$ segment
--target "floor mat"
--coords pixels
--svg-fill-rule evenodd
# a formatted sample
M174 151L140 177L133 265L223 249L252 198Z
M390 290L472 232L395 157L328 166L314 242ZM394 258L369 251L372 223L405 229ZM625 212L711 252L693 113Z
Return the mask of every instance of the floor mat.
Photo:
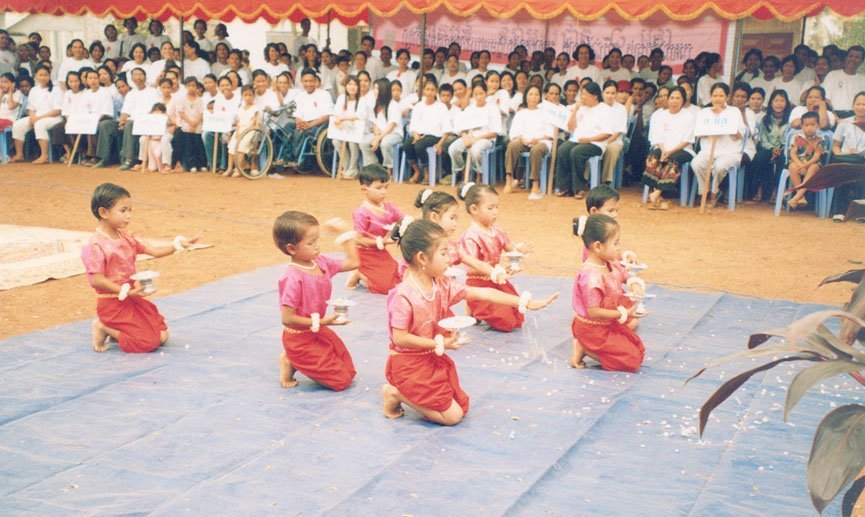
M531 313L525 329L509 334L469 328L473 343L452 354L464 388L471 396L471 408L464 422L449 429L424 422L410 409L396 422L382 417L380 392L387 352L385 297L360 291L345 293L343 274L334 279L335 295L353 298L352 324L337 329L353 355L358 375L350 389L334 394L299 374L299 387L288 390L279 387L277 358L281 351L276 285L283 265L235 276L174 296L154 300L169 322L172 339L159 353L129 356L115 348L102 355L90 351L88 320L0 341L0 513L53 513L254 514L268 512L297 515L517 515L638 514L649 515L812 514L805 470L814 427L832 407L858 399L865 391L845 377L832 378L807 394L785 424L782 419L785 385L798 368L783 366L757 376L715 412L703 440L696 437L697 411L704 400L742 365L714 369L682 389L682 382L709 360L744 348L747 333L785 325L820 306L659 289L640 333L647 347L646 361L638 374L569 369L571 278L518 277L516 283L538 296L558 290L563 296L546 311ZM837 501L826 514L839 513Z

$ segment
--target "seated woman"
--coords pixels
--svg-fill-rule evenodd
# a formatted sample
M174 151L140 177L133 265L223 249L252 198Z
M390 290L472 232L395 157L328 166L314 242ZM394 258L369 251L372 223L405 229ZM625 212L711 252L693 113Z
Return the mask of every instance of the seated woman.
M790 127L794 129L801 129L801 116L810 111L819 114L819 129L829 129L835 126L836 120L835 115L829 107L824 88L820 86L812 86L805 91L805 106L795 106L790 114Z
M667 211L670 202L661 200L663 196L674 197L678 195L680 178L684 164L693 160L694 127L695 117L691 111L684 109L684 104L687 94L682 87L673 87L670 91L667 101L667 109L658 111L652 115L649 132L650 150L642 180L643 184L652 189L649 195L650 207Z
M482 162L484 153L495 145L495 141L502 132L502 117L500 111L493 102L489 102L487 96L487 86L484 80L477 78L471 88L471 97L475 104L467 106L459 116L454 129L461 135L448 147L448 153L451 159L453 174L458 174L465 169L466 173L464 179L465 183L471 182L472 172L476 174L477 179L476 183L482 183ZM464 123L469 120L469 129L460 130L459 126Z
M865 92L860 92L854 97L853 104L854 117L840 121L835 131L832 155L830 159L830 163L842 163L865 164ZM849 205L852 200L865 198L865 182L860 181L836 187L832 201L831 214L835 222L844 222Z
M557 196L575 195L576 199L583 199L588 188L585 174L585 170L589 159L603 154L607 141L614 131L612 127L612 108L603 102L600 86L593 82L589 82L581 89L581 106L571 114L567 126L572 132L569 139L558 147L556 158L556 172L555 176Z
M402 141L403 135L403 121L400 109L399 103L392 99L392 91L390 81L386 79L380 79L375 82L374 89L377 97L366 116L371 123L371 129L365 134L361 149L364 165L378 164L379 160L376 152L381 150L382 158L382 165L388 170L388 174L393 178L394 156L394 145Z
M770 195L784 166L783 155L786 135L790 127L789 121L791 109L791 105L784 90L775 90L770 96L767 112L758 130L758 135L757 151L754 159L746 168L749 195L753 192L753 201L760 202L763 198L774 199Z
M546 121L543 113L538 107L542 99L541 89L536 86L529 86L520 110L515 115L509 134L510 140L507 146L505 157L506 183L503 192L508 193L513 190L514 172L523 152L529 151L531 190L529 200L538 200L543 196L539 185L540 173L543 161L551 148L554 131L552 125Z

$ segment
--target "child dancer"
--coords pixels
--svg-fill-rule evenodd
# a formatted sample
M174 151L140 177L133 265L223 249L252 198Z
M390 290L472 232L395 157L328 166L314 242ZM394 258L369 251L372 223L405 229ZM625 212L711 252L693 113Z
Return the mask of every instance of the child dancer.
M137 239L127 228L131 219L132 203L130 193L122 187L105 182L95 189L91 202L91 211L98 221L96 232L87 245L82 248L82 258L90 284L97 292L97 318L92 325L93 332L92 347L96 352L105 352L109 347L104 343L109 336L117 341L121 350L130 353L142 353L151 352L168 340L168 334L164 319L154 304L144 299L149 293L145 293L143 286L131 283L130 277L136 272L135 261L137 254L144 253L158 258L186 249L201 238L201 233L191 240L178 235L171 246L153 246Z
M295 372L299 371L318 383L335 391L341 391L348 387L356 373L351 357L343 342L329 326L347 324L348 320L338 320L336 315L325 316L332 289L331 278L338 273L355 269L359 264L355 241L356 232L346 232L336 239L343 243L347 258L340 260L320 255L319 246L320 229L318 221L311 215L296 211L288 211L279 216L274 223L273 232L274 242L281 251L292 258L285 273L279 281L279 299L284 330L282 339L285 352L279 357L281 385L285 388L296 387Z
M527 292L520 297L493 289L467 287L443 274L449 265L449 248L451 244L442 228L431 221L413 221L404 228L400 224L394 228L392 235L398 239L401 252L409 267L402 282L389 293L387 302L389 323L390 351L386 366L387 384L382 386L384 416L397 419L403 415L402 403L408 404L428 420L443 425L456 425L469 410L469 396L461 389L454 361L444 354L444 349L455 350L466 344L457 341L457 335L450 335L438 326L437 322L446 317L451 306L465 299L471 302L483 302L517 308L523 313L526 309L537 310L545 307L557 297L557 293L544 300L534 301Z
M572 332L575 339L575 353L574 362L577 368L583 368L583 358L586 354L600 362L602 368L606 370L635 372L643 361L645 350L641 340L635 331L638 324L637 319L646 315L636 313L636 306L625 296L622 285L626 280L622 270L613 266L620 256L619 227L614 219L606 215L595 214L587 217L583 216L574 220L574 234L581 237L588 252L588 258L584 261L582 269L575 280L572 298L575 315L572 325Z
M827 151L823 147L823 140L817 133L819 126L819 117L817 113L807 112L801 118L801 133L794 136L788 150L789 160L788 168L792 185L797 187L816 173L821 168L821 160ZM804 196L808 189L800 189L788 202L788 206L792 209L806 207L808 203Z
M357 273L350 278L347 287L354 288L362 278L371 293L386 294L399 282L398 264L384 247L393 242L387 236L390 226L402 220L405 214L392 204L385 201L390 178L385 168L377 164L362 167L358 175L365 201L353 213L354 228L359 234L357 239L360 264Z
M495 225L498 214L498 194L492 186L481 184L468 183L459 189L459 196L466 204L466 209L474 221L463 236L461 243L462 251L461 256L472 257L487 264L494 269L488 274L470 266L468 274L467 285L473 287L489 287L515 296L517 292L507 279L508 272L498 265L503 252L517 251L526 254L533 250L532 242L513 244L505 231ZM468 306L472 316L489 324L493 329L504 332L509 332L522 326L524 315L516 309L481 301L469 301Z

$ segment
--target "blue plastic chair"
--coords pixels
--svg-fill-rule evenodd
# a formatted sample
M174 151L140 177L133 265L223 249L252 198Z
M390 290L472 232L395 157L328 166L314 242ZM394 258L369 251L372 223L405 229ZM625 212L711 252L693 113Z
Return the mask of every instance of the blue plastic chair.
M497 179L498 163L499 163L498 156L503 146L499 145L494 145L494 146L486 150L482 159L482 183L489 185L494 185ZM470 178L466 178L467 182Z
M439 170L441 169L443 175L444 171L443 168L439 167L440 156L436 154L434 147L429 147L427 150L428 157L429 181L429 186L432 187L436 186L438 180ZM456 186L456 175L451 173L451 186Z
M728 211L734 211L736 206L737 201L740 201L744 192L744 167L740 164L729 168L727 176L728 182ZM694 207L699 184L694 174L693 182L690 187L690 193L689 206ZM750 136L750 132L747 126L742 141L742 152L744 153L745 144ZM741 170L743 172L742 177L740 182L739 174ZM711 188L711 185L707 185L706 188Z
M815 192L815 212L818 218L824 219L828 218L834 193L835 188L830 188ZM781 208L788 196L784 194L788 187L790 175L790 170L785 166L780 175L776 196L774 211L774 216L779 216ZM823 157L822 161L823 165L828 164L831 156L833 141L833 133L829 131L821 130L818 133L822 140L827 150ZM783 158L785 165L788 161L788 151L793 138L802 131L789 131L785 139L785 146L783 150Z
M548 170L549 168L548 163L551 159L551 152L548 151L544 156L541 166L541 170L539 176L539 188L542 194L546 194L547 190L549 173ZM530 152L522 152L520 158L525 160L526 181L525 186L528 190L531 181L529 171L530 173Z
M688 205L689 187L690 162L686 162L682 167L680 178L680 184L679 188L680 192L680 206L684 207ZM642 199L642 203L646 204L648 200L649 190L649 186L644 184Z
M600 183L600 174L602 158L602 154L598 156L595 156L589 159L588 163L590 168L590 188L596 188Z

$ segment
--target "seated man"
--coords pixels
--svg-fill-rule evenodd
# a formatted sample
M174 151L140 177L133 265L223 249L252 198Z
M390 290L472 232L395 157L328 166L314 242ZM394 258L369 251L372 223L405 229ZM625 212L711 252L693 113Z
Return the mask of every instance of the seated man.
M327 123L333 109L333 102L330 94L322 89L317 89L319 79L314 69L308 68L303 70L301 77L303 89L295 98L296 108L294 114L294 122L289 122L286 129L292 136L289 148L288 167L296 167L299 160L299 155L304 137L313 138L319 126Z
M121 151L121 170L130 170L138 156L139 137L132 135L133 121L136 116L150 113L153 106L160 98L158 90L146 84L146 74L142 68L134 68L131 72L132 81L134 85L125 96L119 119L106 119L99 123L96 154L99 161L94 167L104 167L111 163L111 156L112 142L119 131L123 132Z

